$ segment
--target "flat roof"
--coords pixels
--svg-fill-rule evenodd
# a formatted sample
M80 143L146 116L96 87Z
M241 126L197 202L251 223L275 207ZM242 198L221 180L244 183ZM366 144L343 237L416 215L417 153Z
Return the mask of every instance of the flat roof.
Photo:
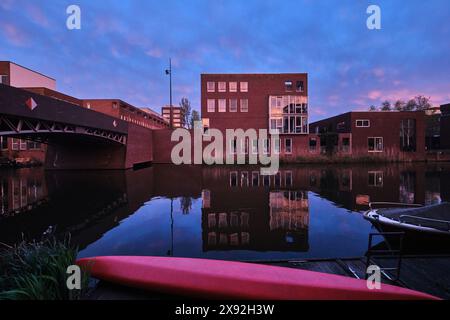
M36 73L49 79L56 81L56 79L42 73L31 69L29 68L14 62L10 61L0 61L0 63L6 63L13 64L20 67L30 71L34 73Z

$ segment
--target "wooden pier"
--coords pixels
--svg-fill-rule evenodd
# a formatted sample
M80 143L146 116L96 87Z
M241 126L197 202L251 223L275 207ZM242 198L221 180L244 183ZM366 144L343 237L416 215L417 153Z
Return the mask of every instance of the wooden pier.
M399 272L399 279L396 279L397 275L397 270L386 271L382 271L382 283L391 284L430 294L445 299L450 299L450 255L421 255L419 256L403 256L401 260L401 264ZM360 258L324 259L288 260L289 261L257 261L257 263L308 270L345 276L364 280L367 267L367 257ZM373 258L371 264L375 264L382 269L389 268L395 269L398 262L398 257L381 257Z

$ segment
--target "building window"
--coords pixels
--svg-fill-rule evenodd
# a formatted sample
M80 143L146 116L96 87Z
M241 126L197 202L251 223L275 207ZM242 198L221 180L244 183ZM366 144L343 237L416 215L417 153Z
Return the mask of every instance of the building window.
M383 172L381 171L370 171L372 172L368 172L368 185L371 186L378 187L382 187L383 185Z
M269 139L264 139L262 140L263 144L263 153L265 154L269 154L270 152L270 146L269 148L270 144Z
M240 102L240 111L243 112L248 112L248 99L241 99Z
M229 141L230 149L230 154L236 154L237 148L237 140L235 139Z
M247 171L242 171L241 174L241 186L244 187L244 186L247 187L249 186L249 176Z
M296 91L299 92L303 92L304 90L304 82L302 81L296 81Z
M292 152L292 139L290 138L286 138L285 141L285 153L287 154L291 154Z
M268 187L270 187L270 177L272 176L268 175L264 175L263 178L263 186Z
M3 150L7 150L8 148L8 138L6 137L0 136L0 149Z
M367 128L365 127L370 127L370 120L356 120L356 127Z
M383 144L383 137L369 137L368 140L368 151L371 152L383 152L384 147Z
M237 82L229 82L229 91L232 92L237 92Z
M219 99L218 102L218 112L226 112L226 99Z
M41 148L41 143L32 141L28 141L28 149L31 150L40 150Z
M342 139L342 152L347 153L350 151L350 139L349 137L345 137L343 138Z
M229 103L230 103L229 107L229 111L232 112L237 112L237 99L230 99Z
M293 82L291 81L285 81L285 91L292 91L293 89Z
M27 141L25 140L20 139L19 141L20 145L20 150L27 150Z
M258 140L252 140L252 154L258 154Z
M209 133L209 118L203 118L202 121L203 129L203 133L206 135L210 134Z
M256 187L259 186L259 173L258 171L254 171L253 173L252 171L252 186Z
M308 114L307 98L300 96L271 96L269 99L269 126L271 134L308 134L308 121L307 112Z
M235 171L231 172L230 173L230 186L232 187L236 187L238 185L237 172Z
M281 187L281 173L279 172L277 172L274 177L274 186L277 187Z
M240 82L240 92L248 92L248 82Z
M315 152L317 148L317 139L315 138L310 138L309 141L309 149L311 152Z
M407 152L415 152L416 150L416 123L415 119L403 119L402 121L401 119L400 130L400 147L402 151Z
M218 82L218 92L226 92L226 82Z
M293 175L292 171L286 171L285 174L285 183L286 187L292 187L293 185Z
M215 82L207 82L207 92L215 92Z
M0 75L0 83L3 84L7 84L8 76L6 75Z
M213 99L208 99L207 102L207 112L215 112L215 100Z
M240 140L241 154L248 154L248 140L244 138L244 140Z
M280 154L280 139L272 139L274 154Z

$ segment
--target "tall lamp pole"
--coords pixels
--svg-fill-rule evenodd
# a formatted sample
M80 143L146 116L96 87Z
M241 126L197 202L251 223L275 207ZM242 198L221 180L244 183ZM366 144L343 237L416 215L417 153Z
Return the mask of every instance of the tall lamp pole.
M170 106L169 104L170 110L170 124L172 128L173 118L173 112L172 105L173 107L172 100L172 71L171 62L171 58L169 58L169 69L166 69L165 71L166 75L169 75L169 79L170 95Z

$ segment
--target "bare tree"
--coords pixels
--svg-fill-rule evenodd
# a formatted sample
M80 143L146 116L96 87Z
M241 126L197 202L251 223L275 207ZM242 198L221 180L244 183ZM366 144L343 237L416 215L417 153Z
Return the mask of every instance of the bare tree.
M381 110L384 111L391 111L392 107L391 109L391 103L387 100L383 102L382 103Z
M420 95L419 95L415 97L416 105L416 110L418 111L422 111L431 108L432 106L430 103L430 99L431 98Z
M369 111L377 111L377 107L373 105L372 104L369 108Z
M404 111L412 111L416 110L417 106L416 100L414 99L410 99L406 104L404 108Z
M190 128L194 128L194 122L196 121L200 121L200 115L198 111L197 110L193 110L190 118Z
M190 124L191 108L192 110L190 102L187 98L183 97L180 102L179 104L182 110L183 116L184 124L190 128Z
M394 109L398 111L403 111L405 108L406 103L402 100L397 100L394 105Z

